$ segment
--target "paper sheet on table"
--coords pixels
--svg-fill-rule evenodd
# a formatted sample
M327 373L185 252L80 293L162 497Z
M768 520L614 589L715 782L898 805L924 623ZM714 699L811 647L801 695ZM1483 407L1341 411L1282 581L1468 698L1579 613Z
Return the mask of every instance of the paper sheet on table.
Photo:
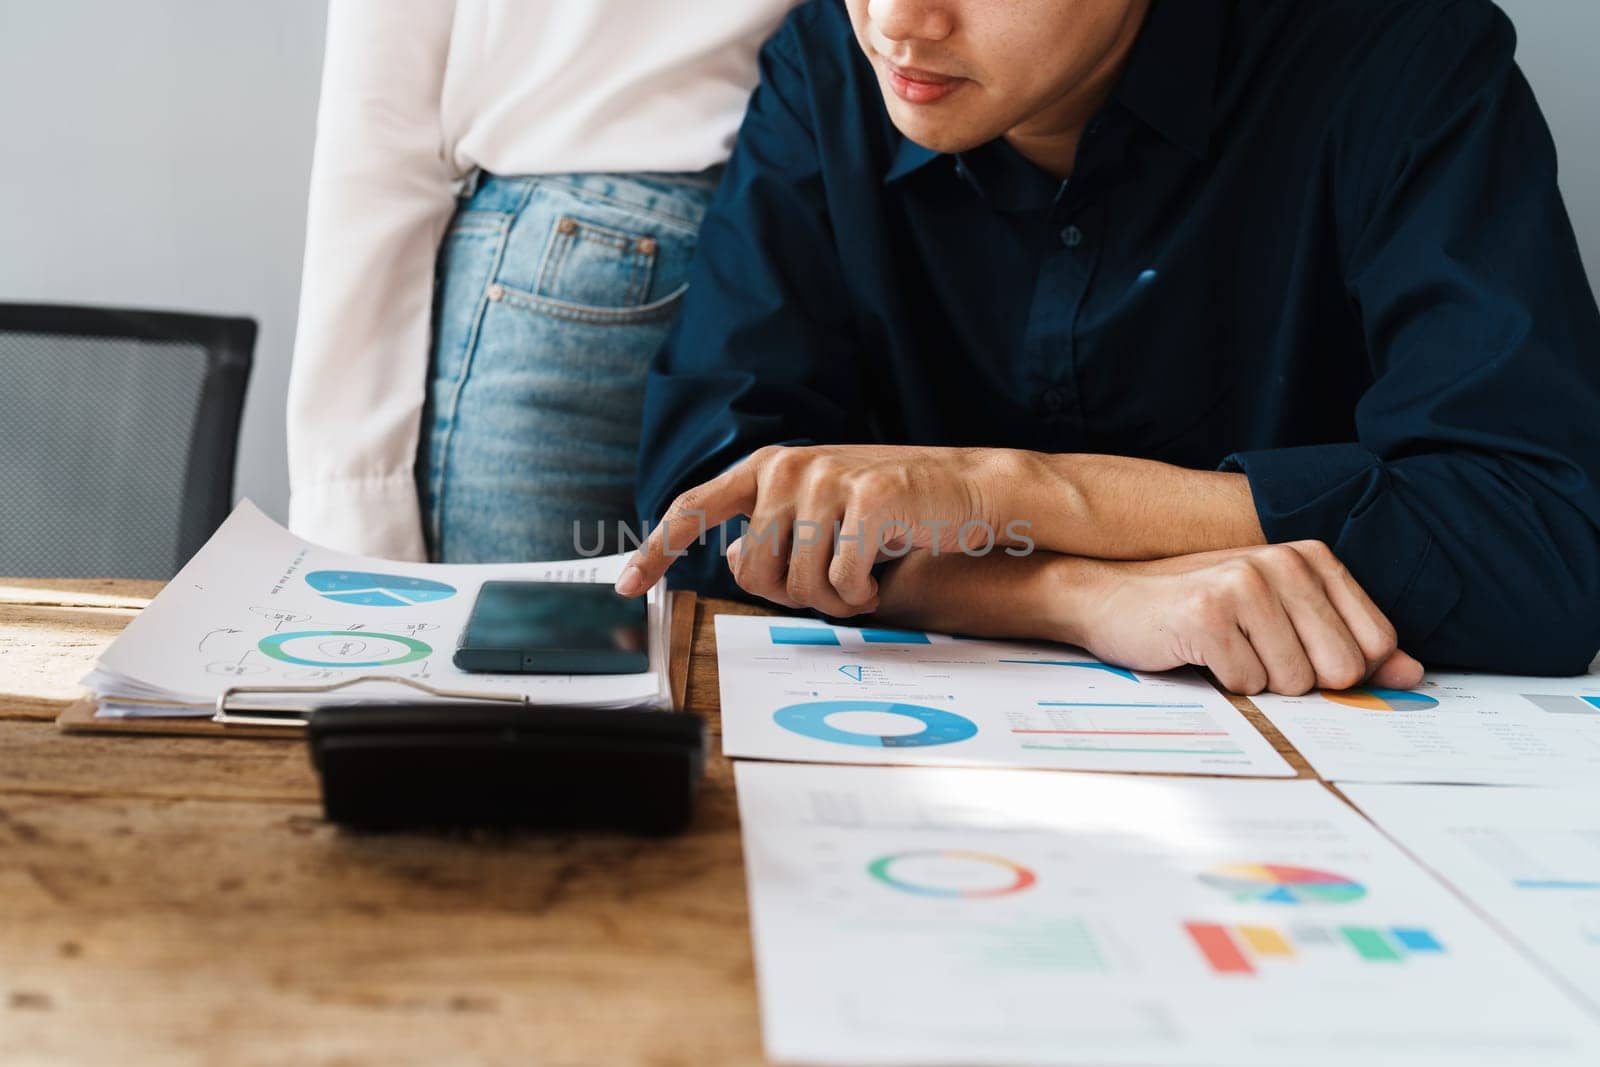
M1584 784L1600 781L1600 673L1572 678L1517 677L1470 673L1432 673L1416 691L1362 689L1345 692L1315 692L1298 698L1264 694L1251 699L1325 779L1340 781L1529 785Z
M715 618L725 755L813 762L1004 766L1291 777L1294 771L1230 702L1192 670L1152 676L1108 666L1077 650L1058 646L967 639L917 632L826 625L812 620L721 616Z
M1450 892L1317 782L1256 782L1007 771L741 763L736 767L766 1048L778 1062L828 1064L1229 1064L1237 1067L1600 1063L1599 1023Z
M626 556L544 563L455 565L402 563L348 555L311 545L283 529L247 501L240 504L213 537L107 649L83 684L97 692L103 716L210 715L222 690L232 686L325 684L358 675L410 678L438 687L468 691L524 694L535 703L617 707L670 705L666 666L668 615L658 589L649 600L650 672L630 675L540 675L467 673L456 669L450 659L482 582L493 580L612 582L620 572ZM428 700L427 696L407 688L377 684L319 697L329 703L347 700Z
M1474 903L1600 1011L1600 788L1519 788L1354 784L1340 787L1377 825Z

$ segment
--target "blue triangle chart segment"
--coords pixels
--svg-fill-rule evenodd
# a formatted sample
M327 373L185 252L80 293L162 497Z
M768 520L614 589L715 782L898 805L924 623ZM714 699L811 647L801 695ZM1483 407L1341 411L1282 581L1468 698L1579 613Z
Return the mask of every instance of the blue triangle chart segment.
M1295 904L1299 903L1299 897L1289 887L1280 887L1260 895L1255 898L1261 901L1274 903Z

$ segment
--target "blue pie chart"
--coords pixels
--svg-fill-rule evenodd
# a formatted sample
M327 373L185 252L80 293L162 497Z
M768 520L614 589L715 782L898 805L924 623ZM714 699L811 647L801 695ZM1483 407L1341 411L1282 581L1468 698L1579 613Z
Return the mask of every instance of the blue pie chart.
M774 720L780 727L805 737L845 745L888 748L937 746L967 740L979 732L976 724L963 716L947 711L914 704L864 700L832 700L801 703L783 707L774 713ZM880 735L843 729L828 722L830 716L849 712L867 712L902 717L921 724L922 730L908 734Z
M404 607L440 601L452 596L458 591L452 586L441 582L408 576L359 571L321 570L305 574L306 583L325 598L341 603L370 607Z

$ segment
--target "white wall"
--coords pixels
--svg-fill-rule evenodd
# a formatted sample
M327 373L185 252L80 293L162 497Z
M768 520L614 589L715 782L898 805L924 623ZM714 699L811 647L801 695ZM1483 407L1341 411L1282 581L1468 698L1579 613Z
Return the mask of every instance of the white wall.
M326 0L0 0L0 300L64 301L249 314L261 323L254 378L245 414L237 490L282 519L287 501L282 415L298 288L304 212ZM1548 113L1561 151L1564 187L1598 294L1600 287L1600 70L1590 53L1600 33L1598 0L1500 0L1520 28L1522 61Z
M261 323L253 378L245 409L236 489L282 519L288 510L282 411L296 315L307 186L327 0L0 0L0 301L91 303L247 315Z
M1600 39L1600 0L1496 0L1516 24L1519 39L1518 58L1548 118L1557 144L1561 170L1561 185L1582 248L1591 283L1600 297L1600 63L1596 62L1595 45Z

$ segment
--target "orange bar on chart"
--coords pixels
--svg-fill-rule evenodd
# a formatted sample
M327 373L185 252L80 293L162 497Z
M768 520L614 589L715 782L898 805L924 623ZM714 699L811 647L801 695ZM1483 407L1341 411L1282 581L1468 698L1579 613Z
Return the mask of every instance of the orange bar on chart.
M1294 952L1292 947L1279 931L1271 927L1259 926L1240 926L1236 928L1239 936L1254 953L1261 956L1293 956Z
M1201 923L1185 923L1185 929L1207 960L1214 972L1221 974L1255 974L1254 968L1235 943L1226 928L1217 924Z

